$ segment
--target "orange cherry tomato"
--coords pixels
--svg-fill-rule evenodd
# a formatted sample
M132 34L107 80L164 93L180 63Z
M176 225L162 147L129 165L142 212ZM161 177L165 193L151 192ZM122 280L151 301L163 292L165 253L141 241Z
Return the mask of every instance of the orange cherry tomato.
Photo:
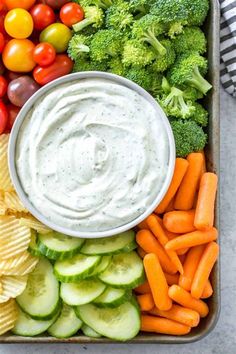
M33 58L33 54L35 46L30 40L26 39L11 39L6 45L3 51L2 56L3 62L6 68L11 71L16 72L28 72L32 71L36 64Z
M37 1L35 0L5 0L6 5L9 11L10 10L16 8L22 8L27 10L31 8L34 4Z
M60 18L61 20L66 26L71 27L76 23L77 23L83 20L84 18L84 12L81 6L78 4L71 2L66 4L61 8L60 13Z
M56 52L54 48L51 44L47 43L40 43L35 47L34 54L34 61L39 65L44 66L48 66L52 64L55 60L56 56Z

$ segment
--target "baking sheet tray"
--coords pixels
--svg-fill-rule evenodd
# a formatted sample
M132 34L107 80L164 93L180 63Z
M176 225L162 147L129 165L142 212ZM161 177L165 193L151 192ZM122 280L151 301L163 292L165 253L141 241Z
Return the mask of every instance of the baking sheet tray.
M208 39L209 74L208 79L213 85L213 89L207 98L205 103L210 113L209 130L209 141L206 153L208 170L215 172L219 175L220 170L219 163L220 135L219 84L219 30L220 14L218 0L211 0L211 10L205 25L205 29ZM210 310L209 315L204 319L202 319L199 326L191 331L191 333L183 337L158 334L151 334L141 333L129 343L156 343L165 344L188 343L202 339L205 336L213 329L218 319L220 308L220 261L218 261L212 273L212 283L214 290L213 296L209 299L208 303ZM47 336L29 337L22 337L9 334L0 337L0 343L75 343L85 344L92 343L115 343L117 342L104 338L95 339L82 336L77 336L67 339L58 339ZM218 193L216 205L216 227L220 228L219 212L220 208L219 193Z

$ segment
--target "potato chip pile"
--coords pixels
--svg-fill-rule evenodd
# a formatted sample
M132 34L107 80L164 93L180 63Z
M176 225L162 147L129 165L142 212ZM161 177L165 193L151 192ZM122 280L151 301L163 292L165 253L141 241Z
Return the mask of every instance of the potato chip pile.
M17 317L17 306L14 299L23 292L26 287L28 275L35 267L39 259L28 252L28 248L31 241L31 237L35 230L42 233L46 233L50 231L47 227L42 224L30 215L21 202L18 197L11 182L8 166L8 148L9 134L0 135L0 335L8 331L13 328Z

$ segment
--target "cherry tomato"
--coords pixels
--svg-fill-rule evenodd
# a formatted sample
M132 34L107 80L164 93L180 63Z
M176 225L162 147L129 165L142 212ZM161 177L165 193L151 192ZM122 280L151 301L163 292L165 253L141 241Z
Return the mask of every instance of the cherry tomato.
M4 104L2 100L0 100L0 134L2 134L5 130L7 125L8 119L8 113L6 105Z
M42 30L48 26L56 21L56 17L54 11L48 5L42 4L37 4L32 8L30 12L34 22L34 26L36 30Z
M18 39L22 39L26 38L30 36L33 30L33 26L34 26L32 17L28 11L18 8L20 9L14 9L9 11L5 18L4 23L6 32L12 37Z
M48 66L52 64L55 60L56 56L56 52L54 48L51 44L47 43L40 43L35 47L34 54L34 61L39 65L45 67L43 66Z
M16 8L22 8L27 10L31 8L34 4L36 0L5 0L6 5L9 11L10 10Z
M20 72L28 72L32 71L36 64L34 60L33 59L33 54L35 46L30 40L26 39L13 39L8 42L3 51L2 56L3 62L7 69L11 71Z
M8 114L8 119L7 123L6 130L10 131L11 130L14 123L17 117L20 110L20 108L12 104L8 104L7 106Z
M71 1L72 0L42 0L38 1L38 2L49 5L51 7L56 10L60 9L63 5Z
M8 88L8 92L7 90L8 97L11 103L15 105L15 106L22 107L27 101L40 87L33 79L32 77L26 75L18 78L10 82Z
M62 53L66 51L68 47L68 44L72 36L72 32L71 31L68 27L61 23L54 23L49 26L42 31L40 35L40 42L46 42L52 44L55 49L57 53Z
M84 16L84 12L81 6L78 4L70 2L71 3L66 4L61 8L60 13L60 18L63 23L67 26L70 27L74 24L83 20Z
M1 75L0 78L0 98L3 98L5 95L7 91L8 83L6 79Z
M4 35L6 35L5 27L4 26L4 22L7 12L3 11L0 11L0 32Z
M45 68L40 66L38 66L34 69L33 74L35 80L38 84L43 85L44 85L62 76L69 74L72 70L73 66L73 62L72 61L67 55L63 54L58 54L55 59L54 63L49 66Z
M4 37L2 33L0 33L0 52L1 54L3 50L5 45L5 41Z
M18 73L9 71L8 70L4 76L8 81L9 82L14 80L22 76L22 73Z
M5 0L0 0L0 11L5 10L7 10L5 2Z

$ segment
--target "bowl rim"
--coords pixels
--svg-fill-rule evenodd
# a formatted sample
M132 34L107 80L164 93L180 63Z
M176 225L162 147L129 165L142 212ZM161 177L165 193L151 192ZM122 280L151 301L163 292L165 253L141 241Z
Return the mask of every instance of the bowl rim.
M9 140L8 153L8 163L11 180L18 195L23 204L31 214L41 222L53 230L70 236L90 239L95 238L109 237L126 231L133 228L143 221L148 216L152 213L163 198L168 189L172 179L174 171L176 154L174 137L168 118L160 106L148 92L135 83L123 77L111 73L95 71L91 71L87 72L80 72L67 75L53 81L42 87L35 93L34 93L21 109L11 131ZM150 103L151 103L159 115L167 134L169 150L169 163L166 177L161 189L154 200L146 209L144 213L143 213L133 220L118 227L103 231L84 231L72 230L56 224L48 219L38 210L34 206L30 201L22 187L17 172L15 161L16 144L20 128L28 112L40 97L56 86L68 83L73 81L86 79L88 78L97 78L109 80L124 86L138 93Z

